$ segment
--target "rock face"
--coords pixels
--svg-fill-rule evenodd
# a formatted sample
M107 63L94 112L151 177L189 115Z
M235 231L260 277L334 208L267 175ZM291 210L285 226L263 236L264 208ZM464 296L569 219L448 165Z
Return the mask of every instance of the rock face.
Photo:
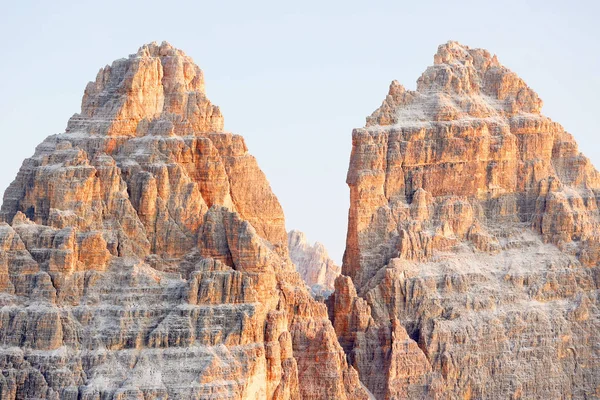
M335 264L333 260L329 258L328 252L323 244L317 242L313 245L310 245L304 232L293 230L288 233L288 246L291 259L303 279L310 288L313 294L327 297L333 292L335 280L341 271L341 267Z
M381 107L368 117L366 126L353 131L353 147L347 181L351 192L348 234L343 269L327 305L341 344L363 382L378 399L423 398L458 399L521 399L600 398L600 266L600 175L579 151L573 138L558 124L540 114L542 102L535 92L487 51L450 42L439 47L432 66L418 79L416 92L407 90L394 80Z
M48 137L25 163L6 192L0 217L0 399L285 399L368 398L355 370L348 365L323 304L313 300L289 258L283 212L265 177L240 136L224 132L221 111L206 98L202 71L182 52L166 44L151 43L134 54L103 68L85 90L81 113L72 116L65 133Z

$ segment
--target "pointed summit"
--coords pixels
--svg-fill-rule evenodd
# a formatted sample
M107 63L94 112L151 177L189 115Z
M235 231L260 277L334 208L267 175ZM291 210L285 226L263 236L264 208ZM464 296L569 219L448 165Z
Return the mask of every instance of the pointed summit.
M523 115L540 114L542 102L538 96L517 74L500 64L496 56L483 49L472 49L453 40L439 46L434 58L434 65L428 67L417 81L417 91L409 91L397 82L393 80L388 95L381 106L367 120L367 126L383 125L419 126L428 121L454 121L466 118L485 118Z
M223 130L223 118L219 108L211 103L205 95L203 71L185 53L165 42L159 45L153 42L140 47L137 53L116 61L100 70L95 81L88 84L83 95L81 112L70 119L66 130L69 134L74 132L114 136L141 136L149 134L169 135L196 135Z

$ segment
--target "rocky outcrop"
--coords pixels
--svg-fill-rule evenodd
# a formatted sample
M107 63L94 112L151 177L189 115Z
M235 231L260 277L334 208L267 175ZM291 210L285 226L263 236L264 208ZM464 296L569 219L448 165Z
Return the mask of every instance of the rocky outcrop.
M600 395L599 301L600 175L579 151L573 138L559 124L540 114L542 102L535 92L487 51L450 42L439 47L432 66L418 79L416 91L407 90L394 80L381 107L368 117L366 126L353 131L353 147L347 181L351 192L348 234L342 276L336 279L336 291L328 300L331 319L351 364L358 370L361 379L377 398L499 399L594 398Z
M285 399L368 398L338 342L325 305L313 300L289 258L283 212L265 177L240 136L223 132L223 119L218 107L212 105L205 95L202 71L182 52L165 43L153 43L99 71L96 81L86 86L81 112L71 118L65 133L48 137L25 163L6 192L0 217L0 399L258 399Z
M327 297L333 292L335 280L341 271L341 267L335 264L335 262L330 258L324 245L318 242L311 245L308 241L304 233L296 230L293 230L288 233L288 246L291 260L295 265L298 272L309 287L314 295Z

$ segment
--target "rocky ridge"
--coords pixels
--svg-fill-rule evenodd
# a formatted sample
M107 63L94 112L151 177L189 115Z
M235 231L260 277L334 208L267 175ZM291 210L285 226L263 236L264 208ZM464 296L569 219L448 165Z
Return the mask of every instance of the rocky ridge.
M600 312L599 307L600 261L600 176L588 159L580 153L572 136L557 123L541 114L542 103L537 94L486 50L472 49L453 41L440 46L431 66L418 78L416 91L407 90L394 80L383 103L352 136L353 147L347 181L351 195L347 241L342 273L335 281L335 292L328 300L330 315L341 343L362 381L377 398L501 399L600 398Z
M341 267L335 264L335 262L330 258L324 245L318 242L311 245L308 241L304 233L296 230L288 231L288 245L291 260L296 266L298 272L309 287L314 295L328 297L334 290L334 284L335 280L341 271Z
M206 98L202 71L181 51L166 43L143 45L137 53L106 66L85 89L81 112L70 119L65 133L48 137L25 163L3 197L0 220L0 399L217 399L368 398L338 342L324 304L313 300L289 258L283 212L265 177L240 136L224 132L221 111Z

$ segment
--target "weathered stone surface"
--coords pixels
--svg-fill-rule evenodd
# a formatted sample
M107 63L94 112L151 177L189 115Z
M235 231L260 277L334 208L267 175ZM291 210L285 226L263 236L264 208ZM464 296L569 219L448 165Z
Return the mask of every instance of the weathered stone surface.
M137 53L102 69L85 91L81 112L70 119L66 133L48 137L21 169L6 192L0 215L0 398L4 399L331 399L367 399L367 395L338 342L325 305L313 300L289 258L283 212L265 177L240 136L223 132L223 120L218 108L210 103L204 92L202 72L189 57L167 43L144 45Z
M302 232L295 230L288 232L288 246L291 260L307 285L311 288L311 292L316 295L326 297L333 292L335 280L341 271L341 267L335 264L335 262L330 258L324 245L318 242L311 245L307 240L306 235Z
M194 135L223 131L223 118L218 107L211 104L205 94L203 73L193 61L180 50L174 48L167 43L160 45L149 45L141 47L137 54L118 60L100 70L95 81L87 85L82 102L82 110L69 121L67 132L83 130L92 134L100 134L112 136L142 136L146 134L161 134Z
M596 398L600 395L599 299L600 175L579 151L573 138L558 124L540 114L542 101L523 81L486 51L450 42L439 47L432 66L418 79L416 91L408 91L394 80L381 107L368 117L366 126L353 131L353 147L347 181L351 192L348 235L342 275L336 281L336 290L327 303L340 342L364 383L377 398L499 399Z

